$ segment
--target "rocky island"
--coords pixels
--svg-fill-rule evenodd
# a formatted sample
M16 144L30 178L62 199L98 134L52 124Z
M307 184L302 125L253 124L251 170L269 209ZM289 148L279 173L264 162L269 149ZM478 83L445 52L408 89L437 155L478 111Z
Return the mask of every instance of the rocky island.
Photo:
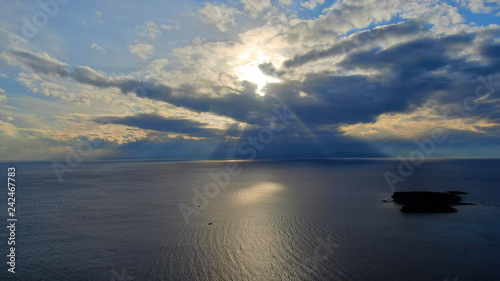
M392 196L394 202L403 204L401 211L405 213L450 213L458 211L451 206L459 205L469 205L469 203L462 203L462 198L456 194L466 194L468 193L454 191L446 193L440 192L416 191L412 191L408 192L394 192Z

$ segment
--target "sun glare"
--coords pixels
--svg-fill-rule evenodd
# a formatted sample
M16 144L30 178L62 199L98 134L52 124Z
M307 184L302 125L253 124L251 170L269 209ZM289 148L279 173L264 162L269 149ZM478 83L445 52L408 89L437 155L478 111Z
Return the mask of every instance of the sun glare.
M262 96L265 96L264 87L269 83L275 83L280 81L279 79L266 75L259 69L259 64L261 64L268 61L266 57L261 57L260 59L254 60L246 64L236 68L236 73L240 79L240 80L244 80L248 81L257 85L257 93Z

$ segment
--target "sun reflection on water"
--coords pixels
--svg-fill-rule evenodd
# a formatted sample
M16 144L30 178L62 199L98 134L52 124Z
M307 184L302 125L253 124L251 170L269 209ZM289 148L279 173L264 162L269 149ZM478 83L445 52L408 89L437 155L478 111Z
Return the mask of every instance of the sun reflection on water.
M267 196L270 196L278 193L282 193L284 190L284 186L278 183L270 182L261 182L256 184L251 187L238 191L235 195L237 201L241 204L250 204L259 202L261 200L265 200Z

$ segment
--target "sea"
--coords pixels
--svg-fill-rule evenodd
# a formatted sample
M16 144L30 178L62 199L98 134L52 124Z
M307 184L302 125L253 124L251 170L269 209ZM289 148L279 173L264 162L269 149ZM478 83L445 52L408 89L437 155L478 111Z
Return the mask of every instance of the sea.
M105 161L73 163L72 168L62 161L55 171L53 162L17 162L0 164L2 224L0 238L2 266L0 280L279 280L429 280L433 281L500 280L500 159L431 159L408 167L399 159L326 159L320 160L201 161ZM464 191L463 201L475 204L456 206L457 213L433 214L410 214L400 212L401 206L389 200L393 191L451 191ZM15 194L8 195L8 167L15 167ZM7 197L15 196L15 215L9 217ZM12 246L7 242L15 240L15 263L10 265ZM14 217L15 223L14 240L9 228ZM8 271L14 265L14 273Z

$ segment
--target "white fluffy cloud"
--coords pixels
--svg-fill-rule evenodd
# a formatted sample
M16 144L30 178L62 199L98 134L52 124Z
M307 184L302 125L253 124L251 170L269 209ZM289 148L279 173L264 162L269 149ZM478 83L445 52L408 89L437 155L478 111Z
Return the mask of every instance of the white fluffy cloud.
M279 0L279 4L286 6L288 6L292 4L293 2L293 0Z
M56 97L66 101L71 102L89 105L91 101L86 97L70 92L68 88L55 81L58 79L52 80L45 76L41 77L33 73L31 74L21 72L17 80L19 83L28 88L31 92L43 95L49 97Z
M103 47L102 47L99 45L95 43L91 45L91 48L95 50L104 54L106 53L106 52Z
M142 43L139 43L129 46L129 49L131 53L136 55L140 57L141 59L146 60L150 58L153 54L155 50L155 47L151 45Z
M161 32L161 31L159 27L155 23L151 21L147 21L143 26L140 26L138 27L139 31L137 34L143 37L148 37L154 39L156 39L159 34L160 36Z
M224 4L217 6L210 3L206 2L202 9L198 9L199 16L203 22L215 25L221 32L227 31L229 25L235 25L235 15L242 13L234 8L228 7Z
M101 11L97 11L95 12L95 16L96 18L98 23L101 24L104 22L102 18L103 13Z
M461 4L469 9L474 13L490 13L500 8L500 0L460 0Z
M160 27L161 29L169 31L174 30L179 30L180 28L180 23L178 22L173 23L175 24L161 24Z
M272 7L271 1L269 0L241 0L244 5L244 7L245 11L249 12L252 18L256 18L259 14L268 9Z
M302 6L305 8L312 9L316 8L317 6L324 3L326 1L324 0L310 0L308 1L302 2L301 5Z

